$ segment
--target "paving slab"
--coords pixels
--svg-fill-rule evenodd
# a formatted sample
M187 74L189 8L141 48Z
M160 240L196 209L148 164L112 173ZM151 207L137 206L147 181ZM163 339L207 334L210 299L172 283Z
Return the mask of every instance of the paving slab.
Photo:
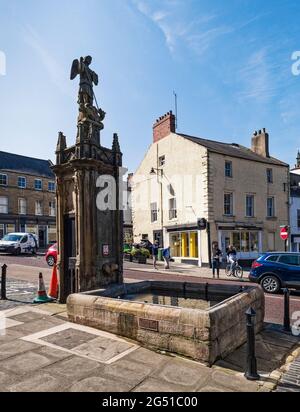
M87 342L87 341L95 339L95 334L89 333L71 328L43 337L42 340L56 345L66 349L72 349L82 344Z
M10 373L6 371L1 370L0 373L0 391L7 387L7 386L11 385L16 381L17 377L12 373Z
M23 353L28 352L35 349L40 346L33 343L27 342L25 342L21 340L14 340L16 341L11 341L0 345L0 360L6 359L13 356Z
M79 354L79 355L83 355L94 359L100 362L107 362L112 360L130 349L135 347L135 345L124 342L111 339L103 337L99 337L91 340L89 342L73 348L73 351Z
M61 392L65 390L68 384L69 383L61 379L56 376L43 372L37 372L28 376L20 382L16 383L12 385L8 385L8 391L13 392Z
M1 362L1 370L11 371L13 370L15 374L23 375L27 373L36 371L56 361L52 360L43 354L30 351L31 352L21 354L10 358Z
M153 368L159 367L163 364L168 360L167 356L141 347L136 350L130 354L126 356L126 360L130 361L136 363L134 362L140 363L151 366Z
M132 392L153 392L151 393L160 392L164 393L171 392L175 393L178 392L189 392L193 390L189 390L186 386L172 384L168 382L160 380L151 377L146 379L140 384L133 389Z
M59 376L63 378L72 379L72 381L76 380L80 380L84 378L95 370L101 368L101 364L94 361L89 360L85 358L74 356L63 360L62 360L44 368L44 371L54 376Z
M81 380L73 384L67 391L74 392L129 392L132 386L123 381L123 382L116 380L116 379L99 376L92 376Z
M155 368L155 364L154 366L137 363L131 361L124 358L123 359L112 364L104 366L103 373L107 376L113 379L115 378L123 382L127 382L129 384L134 387L141 383L146 377L150 375Z
M47 357L49 360L50 361L56 362L56 361L65 359L69 358L73 355L63 350L58 350L54 348L50 348L46 346L41 346L37 349L33 351L35 352L33 353L40 354Z
M191 390L194 390L201 386L204 386L209 379L211 373L210 369L195 362L183 359L170 358L158 371L151 374L151 376L167 382L174 385L179 385L187 387Z
M237 375L231 372L226 371L222 371L219 369L213 369L210 376L209 385L213 387L217 387L226 389L227 391L244 392L257 392L258 388L258 383L256 382L247 381L241 374Z
M13 341L23 336L23 333L15 330L9 329L7 329L1 333L0 334L0 345L8 342Z
M22 323L34 321L42 319L46 319L45 315L42 313L33 311L29 311L27 312L18 314L10 316L8 316L9 318L19 322L24 322Z
M11 329L24 333L23 334L23 336L29 335L35 333L48 329L49 329L62 324L65 322L55 317L47 316L49 317L44 317L38 320L27 322L23 324L17 326Z

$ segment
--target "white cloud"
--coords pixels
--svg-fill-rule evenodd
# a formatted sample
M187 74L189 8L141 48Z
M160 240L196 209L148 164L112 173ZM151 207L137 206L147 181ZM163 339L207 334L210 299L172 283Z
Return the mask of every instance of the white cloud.
M267 46L251 54L246 63L237 73L237 79L238 83L241 83L241 92L239 92L238 96L241 100L248 99L255 99L261 101L265 101L276 95L276 80L273 75L273 69L274 69L268 60L268 51Z
M151 20L161 31L163 33L166 45L171 53L173 54L179 41L183 42L186 46L198 54L201 54L208 49L214 40L218 37L231 31L229 28L220 27L205 29L206 25L217 17L215 13L210 15L204 14L200 16L196 16L191 20L186 21L179 11L185 10L185 3L179 0L170 0L160 1L158 8L158 3L141 0L133 0L133 3L141 13Z
M41 61L51 81L61 92L65 94L69 94L69 90L66 84L65 70L58 62L45 46L41 37L34 29L32 26L28 25L24 27L25 32L24 36L24 40L29 47L37 54Z

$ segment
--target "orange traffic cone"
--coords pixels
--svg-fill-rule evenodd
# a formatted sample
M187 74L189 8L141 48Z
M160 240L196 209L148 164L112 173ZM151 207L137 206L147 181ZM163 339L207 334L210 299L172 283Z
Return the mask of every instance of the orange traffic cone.
M39 273L39 277L38 292L38 296L34 299L33 303L44 303L52 301L53 299L47 296L45 288L45 286L42 273Z
M49 290L48 292L48 296L54 299L57 299L58 295L58 283L57 268L55 264L53 267Z

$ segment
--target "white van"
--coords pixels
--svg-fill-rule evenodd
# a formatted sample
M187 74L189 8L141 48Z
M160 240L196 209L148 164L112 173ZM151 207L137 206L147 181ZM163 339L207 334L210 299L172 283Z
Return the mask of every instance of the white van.
M36 254L38 247L38 243L37 239L35 235L30 233L11 233L4 236L0 241L0 253L10 253L15 255L19 255L22 253L29 253Z

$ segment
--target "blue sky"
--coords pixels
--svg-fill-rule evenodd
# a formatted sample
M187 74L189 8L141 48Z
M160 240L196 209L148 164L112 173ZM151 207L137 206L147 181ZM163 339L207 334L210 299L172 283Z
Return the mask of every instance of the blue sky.
M118 132L124 156L124 163L131 171L137 167L152 139L152 125L155 119L174 107L173 90L178 93L178 131L211 139L239 143L250 146L252 131L266 127L270 134L270 150L272 155L294 165L297 150L300 146L300 76L292 76L292 53L300 48L300 2L296 0L191 0L85 0L0 0L0 50L7 54L6 76L0 76L0 150L54 160L54 153L58 131L65 132L69 145L75 141L77 109L76 105L78 81L69 81L70 66L74 58L89 54L94 58L92 67L100 76L100 84L95 90L100 105L107 113L101 140L104 145L111 145L113 132Z

